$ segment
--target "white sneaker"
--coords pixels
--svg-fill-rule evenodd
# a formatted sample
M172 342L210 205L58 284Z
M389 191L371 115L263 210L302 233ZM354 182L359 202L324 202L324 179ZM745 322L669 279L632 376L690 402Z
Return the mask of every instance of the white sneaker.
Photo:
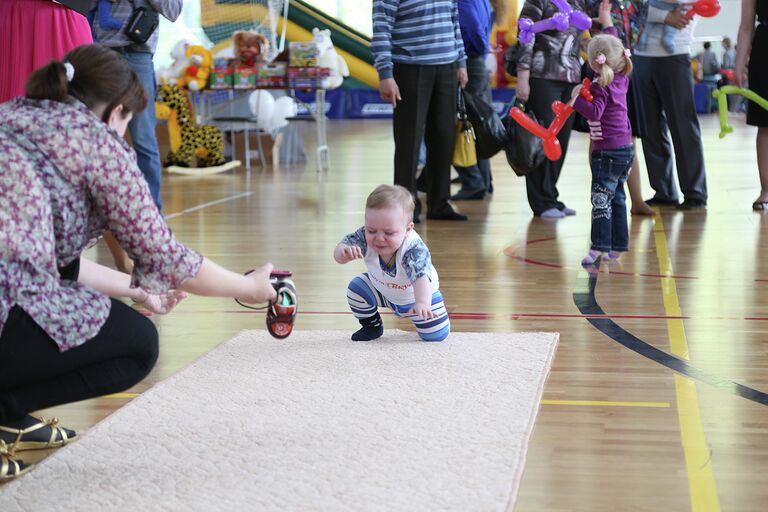
M542 218L561 218L565 217L566 214L564 213L560 210L556 208L550 208L541 213L540 216Z

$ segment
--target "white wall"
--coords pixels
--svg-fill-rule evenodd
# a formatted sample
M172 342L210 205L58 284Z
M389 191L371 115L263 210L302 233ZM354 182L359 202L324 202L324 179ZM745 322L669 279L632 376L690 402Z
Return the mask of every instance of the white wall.
M695 32L696 39L704 40L705 39L719 39L726 35L730 37L735 44L738 27L740 22L741 4L741 0L720 0L721 10L717 16L710 18L703 18L699 19Z

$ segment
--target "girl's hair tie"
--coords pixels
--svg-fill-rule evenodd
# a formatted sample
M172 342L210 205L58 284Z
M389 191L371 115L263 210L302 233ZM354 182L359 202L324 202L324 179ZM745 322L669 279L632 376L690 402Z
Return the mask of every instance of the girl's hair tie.
M628 49L624 49L624 55L626 58L630 58L631 56L631 51Z
M67 82L71 82L73 80L75 71L74 67L71 63L67 62L64 62L63 65L65 69L66 74Z
M595 61L597 64L602 65L606 63L606 58L605 54L601 53L596 57Z

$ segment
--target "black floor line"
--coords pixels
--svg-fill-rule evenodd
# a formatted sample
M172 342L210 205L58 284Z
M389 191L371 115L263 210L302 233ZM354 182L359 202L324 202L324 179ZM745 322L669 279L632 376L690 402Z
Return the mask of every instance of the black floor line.
M686 361L656 348L625 330L609 318L587 318L591 324L610 338L625 347L645 357L681 374L724 391L734 394L763 405L768 405L768 394L760 391L717 376L697 368ZM576 289L573 294L574 302L581 313L585 315L606 315L594 297L598 279L597 275L589 275L587 283L587 277L579 276Z

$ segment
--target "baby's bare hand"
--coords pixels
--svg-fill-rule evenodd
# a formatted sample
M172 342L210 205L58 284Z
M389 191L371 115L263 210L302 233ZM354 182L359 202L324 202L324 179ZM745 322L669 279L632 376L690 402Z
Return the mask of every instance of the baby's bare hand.
M432 310L430 306L426 304L417 303L405 314L417 316L425 320L436 318L438 316Z
M343 259L347 262L352 261L356 259L363 259L362 250L357 246L345 246L342 251Z

